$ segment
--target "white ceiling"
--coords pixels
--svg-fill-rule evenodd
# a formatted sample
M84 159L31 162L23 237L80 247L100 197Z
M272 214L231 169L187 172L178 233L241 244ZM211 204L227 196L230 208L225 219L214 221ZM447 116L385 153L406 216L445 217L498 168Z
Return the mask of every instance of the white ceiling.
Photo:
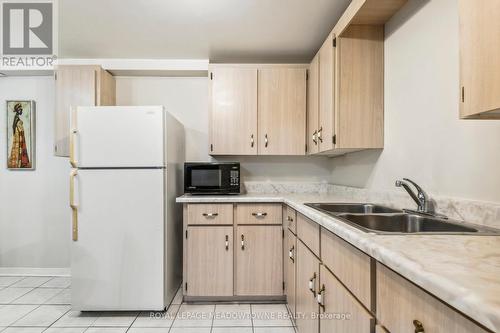
M61 0L59 4L60 15L59 56L66 58L136 58L209 59L213 62L302 62L310 60L351 0L135 0Z

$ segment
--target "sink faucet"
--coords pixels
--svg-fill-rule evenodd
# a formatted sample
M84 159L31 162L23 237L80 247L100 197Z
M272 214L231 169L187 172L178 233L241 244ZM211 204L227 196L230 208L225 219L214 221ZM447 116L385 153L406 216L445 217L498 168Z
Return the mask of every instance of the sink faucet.
M395 184L397 188L398 187L403 187L417 204L417 211L421 213L430 214L431 212L429 205L429 199L427 195L420 186L413 181L407 178L403 178L403 180L397 180ZM410 184L414 186L417 190L417 194L410 188Z

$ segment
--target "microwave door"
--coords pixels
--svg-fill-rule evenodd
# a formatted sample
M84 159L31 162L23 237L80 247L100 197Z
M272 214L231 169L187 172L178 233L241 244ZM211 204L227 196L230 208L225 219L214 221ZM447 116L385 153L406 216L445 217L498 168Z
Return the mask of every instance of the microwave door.
M222 174L221 169L217 168L193 168L190 172L189 178L190 184L190 188L198 190L209 191L216 191L221 189L222 185Z

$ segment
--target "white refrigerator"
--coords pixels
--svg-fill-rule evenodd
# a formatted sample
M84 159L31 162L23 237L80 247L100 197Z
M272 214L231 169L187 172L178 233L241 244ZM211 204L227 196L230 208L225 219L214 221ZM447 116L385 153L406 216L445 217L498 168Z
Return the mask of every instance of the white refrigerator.
M184 129L181 123L160 106L128 107L79 107L73 110L71 120L70 161L73 167L70 178L70 205L72 209L72 232L71 261L72 288L71 297L72 309L82 311L135 310L162 310L169 304L181 283L182 269L182 209L175 204L175 198L182 193L184 153Z

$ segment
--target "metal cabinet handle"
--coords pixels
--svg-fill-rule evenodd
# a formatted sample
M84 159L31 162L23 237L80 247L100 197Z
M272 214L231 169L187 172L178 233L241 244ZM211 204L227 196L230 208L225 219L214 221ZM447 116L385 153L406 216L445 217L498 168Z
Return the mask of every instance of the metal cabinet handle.
M76 170L73 170L70 175L70 205L72 212L72 240L77 242L78 238L78 204L76 200L75 199L75 179L77 175L78 175Z
M225 248L227 252L229 249L229 235L225 235Z
M324 293L326 289L324 284L323 284L318 293L316 297L317 302L324 312L326 311L325 308L326 310L324 303L324 297L323 293Z
M317 144L317 133L318 133L316 129L312 135L312 141L313 141L316 146Z
M253 149L254 145L254 136L252 133L250 140L250 145Z
M322 127L319 128L321 129L319 129L317 134L319 142L323 143L321 142L323 142L322 135Z
M267 216L267 213L265 212L256 212L252 213L253 216L259 218L261 218Z
M292 262L294 262L294 253L295 249L294 246L292 246L289 251L289 257Z
M315 271L313 275L309 280L309 290L314 294L312 295L316 296L315 283L316 279L316 275Z
M293 222L293 218L289 216L287 216L287 221L289 222L288 225L288 226L292 226Z
M218 216L218 213L203 213L202 215L205 217L209 218L213 218Z
M241 238L241 250L245 250L245 245L244 236L242 233Z
M269 135L265 134L265 146L267 149L268 145L268 136Z
M413 324L415 328L414 332L417 333L424 333L425 331L422 323L418 320L415 320L414 319Z

